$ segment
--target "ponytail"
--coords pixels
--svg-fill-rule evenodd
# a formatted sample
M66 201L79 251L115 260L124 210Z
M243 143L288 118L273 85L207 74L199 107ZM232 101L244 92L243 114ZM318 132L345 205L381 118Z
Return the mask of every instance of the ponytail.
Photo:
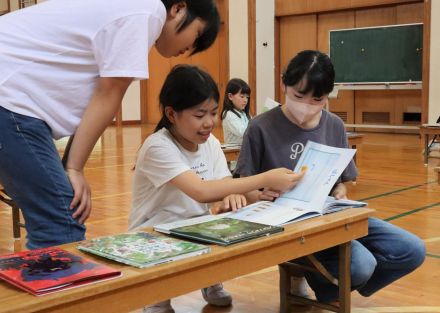
M154 132L156 132L163 128L165 128L169 129L169 128L171 124L168 119L164 114L156 126L154 130Z

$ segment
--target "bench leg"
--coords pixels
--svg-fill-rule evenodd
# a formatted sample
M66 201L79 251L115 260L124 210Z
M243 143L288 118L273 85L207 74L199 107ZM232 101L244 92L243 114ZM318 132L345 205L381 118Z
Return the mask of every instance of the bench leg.
M424 154L424 164L426 165L428 164L429 148L429 135L426 134L424 140L424 147L425 145Z
M279 272L280 278L279 282L280 302L280 313L289 313L290 304L286 296L290 293L291 283L290 275L289 275L284 267L280 266L279 267Z
M351 263L351 242L339 245L339 300L340 304L339 309L339 313L350 313L351 309L351 269L350 271Z
M19 239L21 238L20 221L20 213L19 208L15 207L12 207L12 212L13 230L13 235L14 239Z

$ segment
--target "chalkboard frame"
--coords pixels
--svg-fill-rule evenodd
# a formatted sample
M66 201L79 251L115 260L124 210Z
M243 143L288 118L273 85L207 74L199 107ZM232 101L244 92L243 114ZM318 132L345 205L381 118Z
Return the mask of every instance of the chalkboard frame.
M329 53L330 59L332 56L332 33L340 32L344 32L363 31L367 29L375 29L379 30L391 28L404 27L421 27L421 36L422 41L420 44L421 60L423 57L423 23L412 23L408 24L403 24L387 25L367 27L351 28L341 29L329 30L328 42L329 46ZM378 89L388 89L390 85L421 85L423 81L419 80L394 80L382 81L378 80L366 81L338 81L338 75L336 75L335 84L341 86L348 85L352 85L355 90L357 85L377 85ZM419 77L422 78L422 64L420 64L420 73Z

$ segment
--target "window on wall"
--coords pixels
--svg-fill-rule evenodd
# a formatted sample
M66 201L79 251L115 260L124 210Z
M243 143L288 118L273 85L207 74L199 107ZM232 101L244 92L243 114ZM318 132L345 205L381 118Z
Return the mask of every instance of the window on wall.
M20 9L25 8L32 5L36 4L36 0L19 0L19 7Z

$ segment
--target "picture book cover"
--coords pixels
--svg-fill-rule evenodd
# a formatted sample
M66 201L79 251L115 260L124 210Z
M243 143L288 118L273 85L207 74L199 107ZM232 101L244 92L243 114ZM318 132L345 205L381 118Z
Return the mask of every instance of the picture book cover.
M97 238L79 243L78 249L85 251L107 258L126 264L141 268L173 261L209 252L210 248L204 245L186 241L170 237L143 232L133 232Z
M170 230L171 234L201 241L212 243L214 243L225 246L266 235L283 231L283 227L274 226L224 217L217 219L192 225L175 228Z
M8 255L0 256L0 278L34 295L42 295L87 284L120 276L121 272L104 265L97 263L59 248L53 247L40 249L30 250Z

